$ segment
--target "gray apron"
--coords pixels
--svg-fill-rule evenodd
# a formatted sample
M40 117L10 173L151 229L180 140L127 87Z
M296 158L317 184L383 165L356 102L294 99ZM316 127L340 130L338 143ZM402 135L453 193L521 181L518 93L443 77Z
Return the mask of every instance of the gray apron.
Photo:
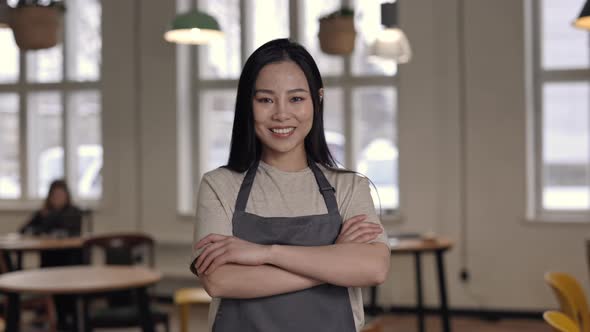
M326 331L355 332L356 328L347 288L329 284L323 284L315 287L289 293L252 299L240 299L222 298L213 325L213 332L255 331L260 332L303 332ZM243 181L237 198L232 222L233 226L233 235L250 242L266 245L274 244L304 246L321 246L333 244L338 237L342 224L333 188L315 163L308 157L308 163L314 175L328 210L328 214L293 217L263 217L245 212L246 206L258 167L259 161L255 162L249 169Z

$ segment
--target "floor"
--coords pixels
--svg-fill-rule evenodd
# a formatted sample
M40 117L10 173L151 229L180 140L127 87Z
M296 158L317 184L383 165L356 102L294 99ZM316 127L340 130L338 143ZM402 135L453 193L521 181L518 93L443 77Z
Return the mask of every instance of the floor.
M496 321L484 320L475 318L461 317L456 317L452 319L452 332L523 332L553 332L542 320L518 319L504 319ZM384 324L383 332L412 332L417 331L417 327L415 317L409 314L401 314L399 315L392 315L380 316L379 318ZM191 320L189 324L189 332L207 332L207 316L208 308L205 306L195 306L191 308ZM178 314L172 305L164 305L160 308L169 312L171 316L171 332L179 332ZM427 332L441 332L440 326L440 322L436 316L427 316L426 329ZM95 332L133 332L141 330L137 329L96 329ZM23 330L29 332L38 332L39 330L24 328ZM162 327L157 331L165 331Z

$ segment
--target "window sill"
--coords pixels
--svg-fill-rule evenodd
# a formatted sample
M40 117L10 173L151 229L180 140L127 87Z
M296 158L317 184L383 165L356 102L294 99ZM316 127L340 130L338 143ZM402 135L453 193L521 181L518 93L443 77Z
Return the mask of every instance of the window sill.
M523 218L522 223L528 226L559 226L563 225L572 226L590 226L590 218L584 217L534 217L530 218Z

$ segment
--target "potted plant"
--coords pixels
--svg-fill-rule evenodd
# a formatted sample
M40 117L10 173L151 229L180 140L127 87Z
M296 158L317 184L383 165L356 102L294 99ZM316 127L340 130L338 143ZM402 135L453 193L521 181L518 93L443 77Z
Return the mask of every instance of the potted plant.
M19 48L26 50L34 50L54 47L61 39L62 18L65 7L63 2L56 0L18 0L10 12L10 27L12 28L15 40Z
M319 18L320 25L318 37L320 42L320 48L324 53L336 55L344 55L351 54L354 48L356 35L354 24L354 10L347 7L342 7L341 9Z

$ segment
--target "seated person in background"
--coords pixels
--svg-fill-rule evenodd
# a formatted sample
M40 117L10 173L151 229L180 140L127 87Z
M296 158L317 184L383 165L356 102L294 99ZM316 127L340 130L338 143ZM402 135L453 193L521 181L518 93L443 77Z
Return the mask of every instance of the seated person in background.
M41 210L35 212L31 220L20 229L19 232L26 235L52 235L58 237L69 237L80 236L82 214L81 210L72 204L71 197L67 184L64 180L56 180L51 183L48 195Z
M31 220L19 230L20 234L37 236L48 235L55 237L75 237L81 235L81 226L82 214L81 210L72 204L71 197L67 184L64 180L56 180L51 183L47 197L41 210L35 212ZM56 250L41 251L40 256L41 260L40 263L41 267L47 267L82 264L82 249L62 249ZM56 295L54 298L58 316L58 330L75 331L73 316L75 312L75 299L68 295Z

